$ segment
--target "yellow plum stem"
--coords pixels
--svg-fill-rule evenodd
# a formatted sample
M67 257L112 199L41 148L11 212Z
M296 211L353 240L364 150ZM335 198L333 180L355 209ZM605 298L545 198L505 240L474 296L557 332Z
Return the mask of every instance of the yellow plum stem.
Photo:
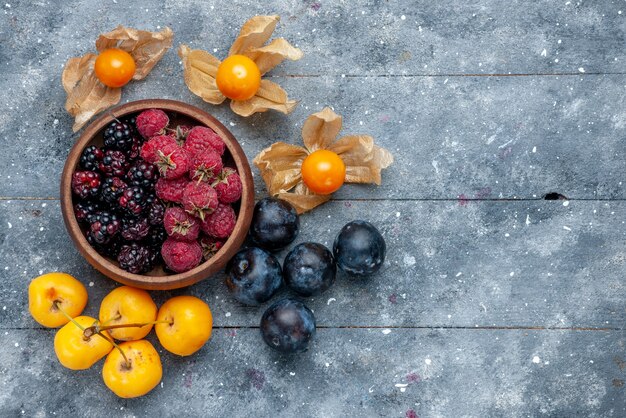
M124 352L121 348L113 339L108 337L103 333L100 331L98 331L97 334L98 335L106 340L112 344L121 354L125 361L126 365L126 367L130 369L131 366Z
M76 321L67 313L61 308L57 302L58 301L54 301L53 304L54 308L56 309L63 314L66 318L80 329L84 331L85 331L85 328Z

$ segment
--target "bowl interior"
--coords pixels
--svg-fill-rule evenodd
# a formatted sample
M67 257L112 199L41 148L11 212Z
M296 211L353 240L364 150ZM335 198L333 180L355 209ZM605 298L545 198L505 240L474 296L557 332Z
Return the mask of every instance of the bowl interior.
M70 153L64 170L62 182L62 202L64 218L69 233L80 251L94 267L106 275L125 284L148 289L169 289L187 286L208 277L221 269L243 243L250 223L254 197L253 185L250 168L244 153L230 132L220 123L211 116L197 108L180 102L165 100L146 100L123 105L100 117L87 128ZM235 229L223 246L216 254L193 269L183 273L175 273L168 271L160 264L149 272L141 275L129 273L119 267L117 261L96 252L87 241L85 236L86 228L78 223L73 210L74 199L70 184L71 174L77 169L80 155L85 148L90 145L103 146L103 129L115 118L123 118L131 116L149 108L159 108L165 111L170 119L169 127L174 128L179 125L198 126L206 126L212 129L224 140L226 147L223 157L224 166L234 168L240 176L243 184L242 198L232 205L237 217Z

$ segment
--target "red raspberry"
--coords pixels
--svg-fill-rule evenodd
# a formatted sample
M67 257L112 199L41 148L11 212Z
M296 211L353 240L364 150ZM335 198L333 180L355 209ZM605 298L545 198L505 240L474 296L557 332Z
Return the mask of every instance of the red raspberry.
M158 151L163 149L168 145L178 145L172 136L166 135L160 135L153 137L142 145L140 154L142 159L150 163L156 163L159 158Z
M81 198L95 197L99 194L101 182L101 179L99 174L93 171L77 171L73 173L71 184L72 189L75 194Z
M180 273L190 270L199 265L199 264L202 259L202 250L200 244L196 241L177 241L170 237L163 244L161 248L161 254L165 263L169 269L175 272Z
M216 238L204 235L200 238L199 242L201 246L203 254L203 259L207 260L214 256L224 245L224 241Z
M236 215L233 209L230 205L220 203L214 211L214 212L205 217L201 224L202 231L211 236L217 238L226 238L230 236L236 224Z
M226 166L218 175L215 182L212 184L216 191L218 196L218 200L222 203L233 203L240 199L242 192L242 184L241 179L237 172L232 168Z
M174 129L168 129L168 131L167 135L170 136L177 141L178 144L182 146L187 137L187 136L191 129L192 128L186 125L179 125Z
M161 176L168 179L175 179L186 175L190 168L191 162L187 151L175 144L166 144L165 146L157 151L158 159L155 164L159 170Z
M217 208L218 204L217 194L211 186L203 182L189 182L183 192L182 203L185 211L204 220L206 216L212 213Z
M183 192L189 181L186 177L179 177L181 178L173 179L169 180L164 178L159 178L155 186L155 191L157 196L161 199L172 202L180 203L182 202Z
M224 154L225 146L223 141L212 129L201 126L196 126L189 131L185 143L183 147L192 155L195 156L208 148L212 149L220 155Z
M167 234L174 239L184 241L192 241L198 238L200 230L200 225L196 218L190 215L181 208L179 207L173 207L166 209L163 222Z
M194 180L212 182L222 169L223 165L220 155L213 150L207 149L204 152L197 154L193 160L190 171L190 177Z
M136 119L136 127L140 134L145 138L149 138L155 135L163 133L169 123L169 119L166 113L159 109L148 109L139 114Z

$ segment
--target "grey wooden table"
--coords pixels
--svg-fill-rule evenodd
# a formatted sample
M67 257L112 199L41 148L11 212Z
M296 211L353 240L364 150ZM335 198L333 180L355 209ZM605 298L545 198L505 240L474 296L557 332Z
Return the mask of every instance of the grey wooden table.
M225 2L171 0L119 1L7 0L0 5L0 277L0 416L308 416L485 417L489 416L626 417L626 223L626 1L422 1L400 0ZM52 344L54 332L37 326L28 314L26 289L30 279L46 271L69 271L89 287L90 302L85 312L95 315L100 299L117 284L95 272L71 245L60 218L58 181L63 162L74 140L59 78L66 59L92 50L96 36L120 24L146 29L169 26L176 32L175 46L182 42L224 55L243 21L254 14L281 14L277 35L291 40L305 52L305 59L279 67L270 75L302 102L292 115L264 114L245 119L233 115L227 106L212 107L191 94L183 84L178 56L171 50L145 80L124 88L123 102L146 98L176 98L210 111L232 130L250 158L276 140L300 142L299 130L306 116L328 105L344 116L345 133L369 133L395 154L396 163L384 173L383 187L345 186L331 202L304 216L299 241L314 240L329 245L342 224L356 218L368 219L382 230L388 244L388 259L380 274L364 282L343 277L325 295L306 300L318 319L318 334L308 353L294 357L279 356L263 344L257 326L263 309L239 307L226 292L222 275L180 291L153 294L159 303L174 294L192 294L209 301L216 324L211 342L192 358L177 358L161 350L164 367L163 383L147 396L133 400L118 400L102 383L99 365L85 372L70 372L55 360ZM266 192L256 175L257 196ZM557 193L568 200L545 200Z

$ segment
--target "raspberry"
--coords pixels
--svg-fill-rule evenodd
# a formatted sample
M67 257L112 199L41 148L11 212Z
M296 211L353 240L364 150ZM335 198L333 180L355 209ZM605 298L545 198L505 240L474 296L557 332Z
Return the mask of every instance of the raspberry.
M92 145L85 148L82 153L79 161L80 165L84 170L93 171L97 170L100 162L104 158L104 153L101 149L97 147Z
M149 109L140 113L136 118L136 127L140 134L145 138L149 138L158 134L162 134L169 123L169 119L166 113L159 109Z
M182 202L183 192L189 181L186 177L181 177L181 178L169 180L164 178L159 178L155 186L155 191L157 196L161 199L172 202L180 203Z
M186 242L188 241L179 241L175 240L170 237L163 244L161 250L162 257L167 267L174 272L181 273L192 269L198 265L202 258L202 250L200 244L196 241Z
M223 168L221 156L212 150L208 149L201 153L196 154L191 165L190 176L193 180L204 181L212 181Z
M171 207L166 210L163 222L167 234L174 239L185 241L192 241L198 238L200 230L200 226L196 218L190 215L181 208L179 207Z
M179 125L174 129L169 129L167 135L172 137L180 145L184 144L185 139L186 140L187 136L191 129L189 126L183 125Z
M178 178L186 175L189 170L191 163L188 153L182 148L177 145L167 145L157 151L158 159L155 163L161 176L170 179Z
M123 192L128 186L125 182L118 177L109 177L104 180L101 186L100 196L100 200L105 203L112 204L116 203Z
M150 226L147 218L141 217L142 218L127 217L122 220L121 236L126 240L131 241L139 241L143 239L149 235L150 230Z
M92 222L90 225L89 233L94 242L101 245L109 243L113 237L117 235L121 226L118 216L111 212L105 211L100 211L94 215Z
M148 247L135 243L131 244L122 246L117 257L117 260L121 268L133 274L140 274L148 272L152 269L152 253Z
M201 224L201 229L208 235L217 238L226 238L230 236L236 224L236 215L233 209L230 205L219 203L214 212L205 217Z
M216 209L218 205L217 195L214 189L209 185L203 182L199 183L193 182L188 183L183 192L182 203L185 210L189 213L200 218L202 220Z
M99 164L99 169L101 173L107 176L123 177L126 173L128 166L127 158L123 152L116 150L107 150L104 155L103 159Z
M101 183L101 179L99 174L93 171L77 171L73 173L71 184L72 189L75 194L81 198L85 199L88 198L95 197L99 194Z
M196 126L189 131L185 143L183 147L194 157L207 149L212 149L220 155L224 154L225 145L222 139L210 128L201 126Z
M159 135L152 138L144 143L141 148L140 154L142 159L150 163L155 163L159 160L158 151L163 149L168 145L177 145L177 144L173 137L166 135Z
M242 184L241 179L237 172L232 168L226 167L218 174L216 181L212 185L215 189L217 193L219 201L222 203L233 203L240 199L242 192Z
M144 190L140 187L136 186L131 186L124 190L117 203L129 214L132 215L137 215L141 213L146 208L147 204L147 195Z
M152 188L158 179L158 173L156 167L152 164L148 163L144 161L136 161L128 170L126 177L130 185L140 186L147 188Z
M154 226L162 224L165 212L165 206L159 201L153 201L148 207L147 215L149 223Z
M104 149L118 150L123 152L127 152L131 149L133 141L133 131L128 124L118 121L114 121L105 128L103 135Z
M74 205L74 213L76 218L78 222L85 223L90 223L93 221L93 217L100 209L99 203L92 201L82 201L84 202L79 202Z
M207 260L214 256L224 245L224 241L205 235L200 238L199 242L201 246L204 260Z

